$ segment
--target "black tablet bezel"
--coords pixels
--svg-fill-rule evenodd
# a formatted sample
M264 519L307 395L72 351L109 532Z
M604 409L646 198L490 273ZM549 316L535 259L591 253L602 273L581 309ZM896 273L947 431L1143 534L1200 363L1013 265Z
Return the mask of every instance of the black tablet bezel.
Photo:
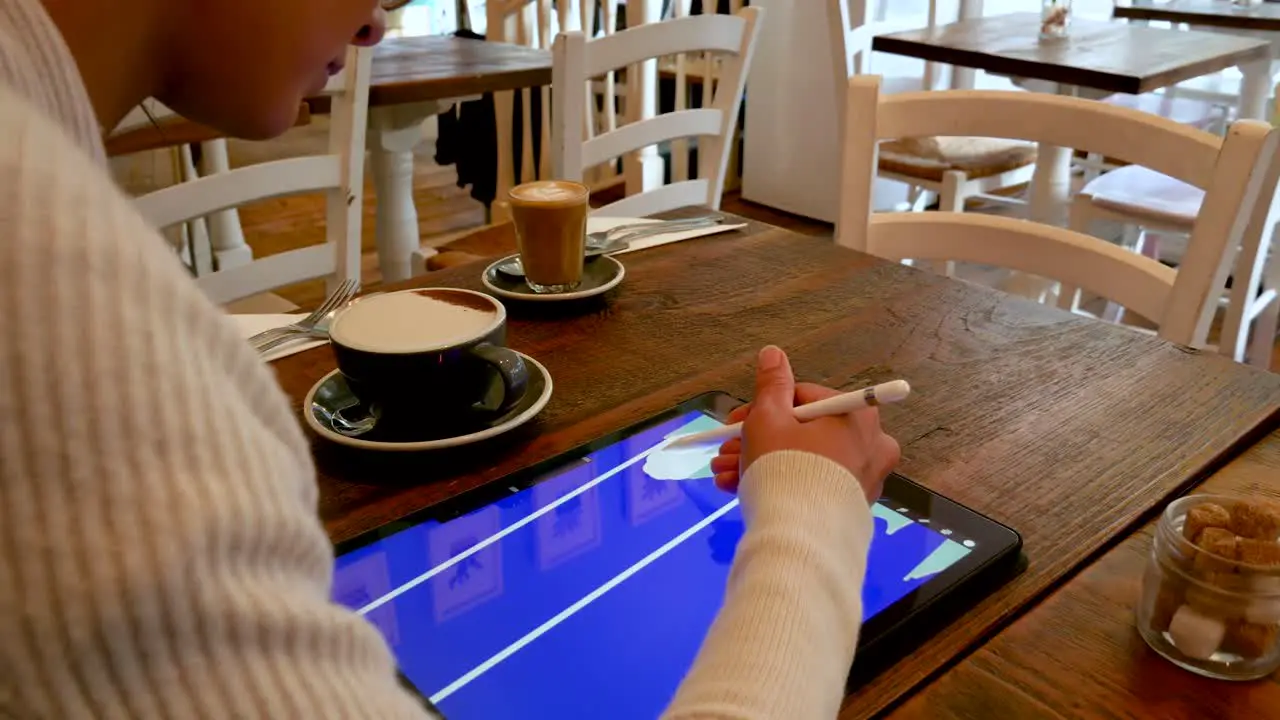
M1004 571L1013 569L1020 554L1022 539L1014 530L895 473L888 477L882 497L918 516L928 517L933 526L951 528L958 538L974 539L976 547L970 554L863 623L860 635L857 660L850 676L851 684L867 678L909 646L925 627L925 619L944 620L948 615L938 613L938 599L955 595L956 603L946 603L952 609L960 608L962 597L979 596L990 590L987 578L997 583ZM335 546L337 557L427 521L448 522L523 491L593 453L654 426L693 411L703 412L722 422L743 401L720 391L696 396L667 411L584 444L445 501L413 513Z

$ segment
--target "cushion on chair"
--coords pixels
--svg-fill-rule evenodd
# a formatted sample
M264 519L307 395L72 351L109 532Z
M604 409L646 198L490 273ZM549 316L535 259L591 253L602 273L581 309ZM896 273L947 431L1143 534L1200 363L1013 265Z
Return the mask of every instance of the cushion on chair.
M963 172L970 179L984 178L1032 165L1036 158L1036 145L1026 142L994 138L972 137L927 137L885 141L879 145L879 166L881 170L927 180L940 181L945 171L956 170Z
M1139 219L1152 219L1167 223L1182 224L1191 227L1198 215L1205 194L1201 189L1144 167L1131 165L1105 173L1086 185L1079 193L1080 198L1087 198L1095 205L1114 211L1132 215Z

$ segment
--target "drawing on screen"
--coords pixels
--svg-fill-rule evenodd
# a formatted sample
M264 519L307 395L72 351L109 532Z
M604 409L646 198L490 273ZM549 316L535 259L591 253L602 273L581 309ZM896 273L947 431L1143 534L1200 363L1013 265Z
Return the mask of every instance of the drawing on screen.
M602 539L602 522L598 487L591 487L572 496L535 520L535 536L539 567L544 571L601 545ZM582 485L582 478L574 473L565 473L533 486L532 492L535 511L548 506L575 492Z
M502 594L503 590L501 543L492 543L466 557L430 580L431 584L435 619L440 622L456 617ZM433 528L427 533L428 559L431 567L436 567L466 552L482 539L489 537L501 531L501 517L498 507L490 506Z

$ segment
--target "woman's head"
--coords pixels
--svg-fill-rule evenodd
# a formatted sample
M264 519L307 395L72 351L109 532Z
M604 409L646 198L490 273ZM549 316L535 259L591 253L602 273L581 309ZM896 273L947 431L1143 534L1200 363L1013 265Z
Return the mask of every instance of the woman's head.
M166 0L170 4L166 67L161 69L162 82L155 94L159 100L183 116L239 137L264 139L278 134L293 125L301 100L322 90L329 76L341 68L348 44L373 45L380 41L385 31L385 15L377 0Z

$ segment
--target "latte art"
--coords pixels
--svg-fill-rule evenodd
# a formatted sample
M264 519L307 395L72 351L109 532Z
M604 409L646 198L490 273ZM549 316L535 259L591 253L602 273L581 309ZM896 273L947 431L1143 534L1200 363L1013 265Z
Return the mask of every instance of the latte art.
M554 205L568 203L578 204L586 195L584 187L579 184L553 180L531 182L516 186L510 192L510 199L516 203L536 205L549 204Z
M391 293L362 299L340 313L329 330L333 341L354 349L370 352L405 353L433 350L467 342L486 334L497 324L500 314L495 303L481 295L445 289L426 289L416 291Z

